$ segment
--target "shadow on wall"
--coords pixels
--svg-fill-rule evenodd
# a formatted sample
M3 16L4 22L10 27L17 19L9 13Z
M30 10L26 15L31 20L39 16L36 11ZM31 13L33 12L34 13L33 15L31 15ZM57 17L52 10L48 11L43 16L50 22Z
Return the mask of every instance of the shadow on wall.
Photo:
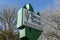
M25 37L21 38L21 40L29 40L29 38L28 37Z

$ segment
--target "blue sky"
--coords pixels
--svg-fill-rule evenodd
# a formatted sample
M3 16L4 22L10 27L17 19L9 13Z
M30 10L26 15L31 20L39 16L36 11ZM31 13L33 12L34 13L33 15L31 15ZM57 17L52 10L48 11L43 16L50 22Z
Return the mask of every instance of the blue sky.
M52 8L54 1L52 0L0 0L0 7L1 9L3 5L6 6L6 5L13 6L11 5L15 6L16 5L20 8L24 6L25 4L30 3L33 7L35 12L37 12L41 10L46 9L49 4Z

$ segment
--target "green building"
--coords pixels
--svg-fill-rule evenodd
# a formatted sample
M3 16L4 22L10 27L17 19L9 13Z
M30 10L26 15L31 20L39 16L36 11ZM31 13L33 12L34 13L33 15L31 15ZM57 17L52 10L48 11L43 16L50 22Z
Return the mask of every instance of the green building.
M27 23L26 22L24 23L24 20L26 20L25 18L24 15L26 16L28 22L30 22L31 19L33 19L33 17L31 17L31 19L29 19L29 16L33 16L34 11L32 7L30 4L24 5L24 7L18 10L18 17L17 17L17 27L19 29L19 32L20 32L20 38L21 38L21 40L37 40L41 34L42 30L39 29L43 29L36 26L36 27L34 25L31 25L31 24ZM35 23L34 21L31 21L33 22L36 24L40 25L40 22L36 21ZM36 17L36 19L40 20L39 17L40 16L38 12L38 17ZM37 14L34 14L34 15L37 15ZM25 12L25 11L27 11ZM31 13L29 14L29 13ZM25 14L24 13L25 13ZM35 18L34 18L35 19ZM33 24L33 23L32 24Z

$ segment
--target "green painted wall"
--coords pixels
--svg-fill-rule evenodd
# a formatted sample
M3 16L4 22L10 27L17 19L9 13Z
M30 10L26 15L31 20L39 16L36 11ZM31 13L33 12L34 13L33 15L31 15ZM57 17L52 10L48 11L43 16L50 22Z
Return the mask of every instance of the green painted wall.
M27 37L31 40L37 40L39 36L40 36L42 31L38 31L38 30L26 27L25 26L26 31L25 29L26 33L25 31L26 35L26 37Z

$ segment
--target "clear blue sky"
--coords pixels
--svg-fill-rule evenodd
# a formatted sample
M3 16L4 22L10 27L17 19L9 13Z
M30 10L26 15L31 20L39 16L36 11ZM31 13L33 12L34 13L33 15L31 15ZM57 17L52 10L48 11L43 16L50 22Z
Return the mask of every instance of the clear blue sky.
M35 12L42 10L47 8L48 5L52 6L54 2L52 1L54 0L0 0L0 8L2 8L2 5L10 5L8 6L12 5L10 6L15 5L16 5L20 8L24 6L25 4L30 3L33 7Z

